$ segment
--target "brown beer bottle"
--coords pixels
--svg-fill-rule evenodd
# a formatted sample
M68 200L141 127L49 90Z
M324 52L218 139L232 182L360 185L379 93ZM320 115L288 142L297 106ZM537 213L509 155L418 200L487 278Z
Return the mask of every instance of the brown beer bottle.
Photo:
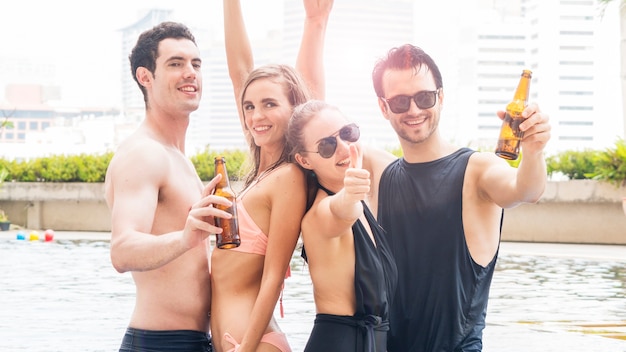
M234 191L231 189L227 172L225 157L219 156L215 158L215 174L221 174L222 177L218 185L216 186L214 194L226 198L232 202L232 207L227 207L216 204L217 209L223 210L233 215L230 219L224 219L215 217L215 224L224 230L221 234L216 234L216 247L222 249L229 249L237 247L240 245L240 241L236 202L236 197Z
M522 74L512 101L506 107L505 119L503 120L495 153L502 158L509 160L516 160L519 155L520 141L523 136L523 131L520 131L519 126L524 120L521 114L527 105L530 85L532 74L531 70L523 70Z

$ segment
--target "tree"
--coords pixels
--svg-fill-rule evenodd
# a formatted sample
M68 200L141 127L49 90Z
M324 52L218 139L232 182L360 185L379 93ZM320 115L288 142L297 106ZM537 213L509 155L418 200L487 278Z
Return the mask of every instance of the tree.
M626 138L626 0L617 0L620 1L619 7L620 15L620 76L621 86L622 108L624 127L624 135ZM612 3L616 0L597 0L602 7L602 11L603 13L609 3Z
M13 123L8 119L15 113L16 109L12 109L14 110L12 112L7 114L6 110L1 110L2 114L2 119L0 122L0 132L1 132L6 128L13 128Z

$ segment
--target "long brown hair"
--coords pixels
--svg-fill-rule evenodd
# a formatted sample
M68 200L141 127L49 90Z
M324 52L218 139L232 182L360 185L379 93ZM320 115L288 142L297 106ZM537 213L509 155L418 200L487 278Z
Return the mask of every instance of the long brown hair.
M298 72L293 67L282 64L269 64L257 68L250 73L244 84L239 99L239 103L243 113L243 98L250 84L255 81L261 79L269 79L281 85L291 105L292 109L296 106L304 103L311 98L310 90ZM260 147L255 144L250 134L246 132L246 139L250 148L252 160L252 168L245 178L245 188L253 182L259 171L260 163ZM284 146L280 158L266 170L268 171L273 169L290 160L289 155L291 148L287 141L287 137L283 136Z

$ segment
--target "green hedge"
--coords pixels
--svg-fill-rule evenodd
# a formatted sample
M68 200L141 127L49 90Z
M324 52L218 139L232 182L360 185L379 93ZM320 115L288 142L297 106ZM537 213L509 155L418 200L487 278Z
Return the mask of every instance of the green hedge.
M106 170L110 161L113 156L112 152L94 155L87 154L73 155L56 155L37 158L26 161L11 161L4 159L0 159L0 170L7 170L4 182L104 182ZM191 159L197 170L200 177L203 181L209 181L214 175L214 158L219 155L225 156L227 168L230 180L237 180L240 176L248 154L248 151L235 150L220 153L208 150L194 155Z
M111 153L104 153L106 154L94 155L83 154L77 155L55 155L47 157L41 157L26 161L9 161L4 159L0 159L0 168L9 171L5 181L26 182L103 182L107 167L113 154Z
M208 181L214 177L215 172L214 160L216 156L223 156L226 161L226 167L228 174L230 180L237 180L243 178L248 169L248 168L244 166L247 162L249 153L243 150L234 150L219 152L213 151L207 150L198 153L190 158L196 169L199 176L202 181Z
M5 181L26 182L103 182L107 167L114 153L110 152L105 154L91 155L84 154L76 155L58 155L38 158L22 162L0 159L0 170L7 170ZM560 173L570 179L591 179L602 180L621 185L626 184L626 142L622 139L618 139L613 147L601 150L565 151L546 158L548 174L550 176ZM240 180L248 170L248 150L233 150L221 152L208 150L198 153L190 158L202 181L209 181L214 175L214 158L220 155L225 157L230 180ZM400 147L389 151L400 158L402 154ZM517 167L518 160L511 164Z
M618 139L613 146L602 150L565 151L550 157L546 158L548 175L552 175L557 173L561 173L571 179L588 179L603 180L618 185L626 185L626 142L622 139Z
M553 156L548 157L546 160L548 174L552 175L556 173L561 173L569 179L589 179L594 177L594 175L601 151L593 150L584 150L582 151L565 151Z

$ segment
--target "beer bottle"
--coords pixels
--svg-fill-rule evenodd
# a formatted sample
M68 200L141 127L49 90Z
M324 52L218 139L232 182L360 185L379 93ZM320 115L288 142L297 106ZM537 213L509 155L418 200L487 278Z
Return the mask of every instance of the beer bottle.
M215 221L216 225L223 229L222 234L216 234L216 247L222 249L229 249L237 247L240 245L240 240L237 213L236 200L235 194L231 188L226 168L226 162L223 156L215 157L215 174L221 174L222 177L218 185L216 186L214 194L226 198L233 203L229 208L221 205L215 205L219 209L228 212L233 216L229 219L224 219L215 217Z
M521 114L527 105L532 72L529 70L523 70L522 74L512 101L506 107L505 119L503 120L495 153L502 158L509 160L516 160L519 155L520 140L523 138L523 131L520 131L519 126L524 120Z

